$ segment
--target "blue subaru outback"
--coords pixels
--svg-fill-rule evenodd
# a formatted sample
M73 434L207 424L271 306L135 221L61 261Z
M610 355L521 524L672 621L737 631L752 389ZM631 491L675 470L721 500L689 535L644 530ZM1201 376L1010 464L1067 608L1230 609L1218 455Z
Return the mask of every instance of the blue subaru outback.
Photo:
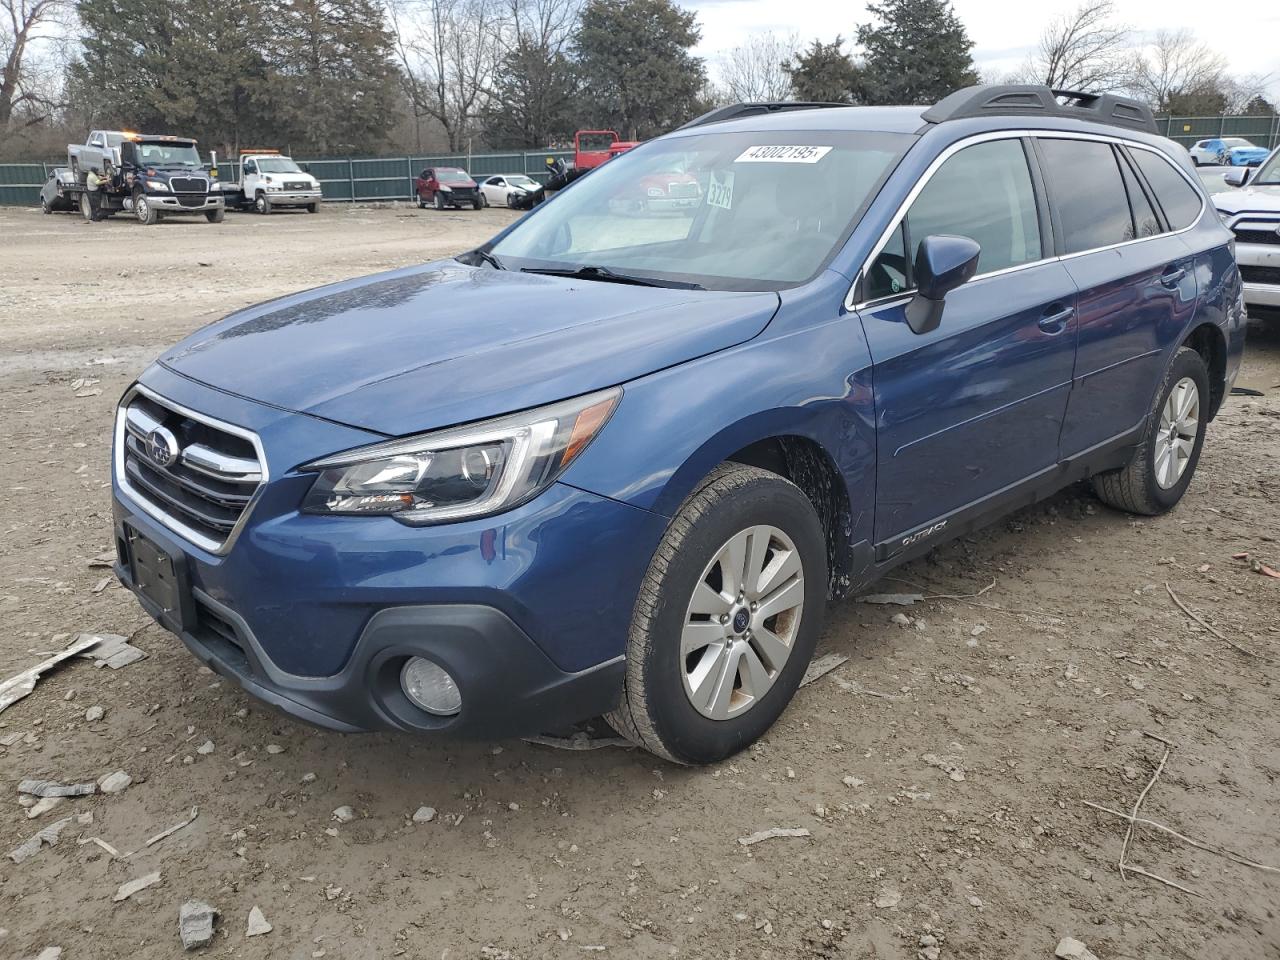
M825 605L955 536L1085 478L1108 505L1146 515L1172 509L1191 482L1206 431L1239 369L1246 321L1231 235L1211 209L1183 151L1158 136L1149 109L1122 98L1017 86L963 89L928 109L755 103L719 110L608 162L477 249L455 258L327 286L237 312L167 351L121 398L113 465L118 574L144 607L209 666L290 715L342 732L382 729L491 737L555 730L601 714L634 742L676 762L703 763L726 757L764 734L792 699L818 640Z

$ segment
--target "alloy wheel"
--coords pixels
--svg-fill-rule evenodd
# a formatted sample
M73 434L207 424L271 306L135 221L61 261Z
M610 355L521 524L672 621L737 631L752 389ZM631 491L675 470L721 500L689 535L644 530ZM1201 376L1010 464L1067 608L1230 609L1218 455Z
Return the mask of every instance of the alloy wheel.
M803 564L791 537L775 526L759 525L742 530L722 546L700 576L688 606L681 635L681 660L685 693L694 709L711 720L729 720L747 711L764 697L785 667L798 634L805 596Z
M1183 475L1191 459L1199 429L1200 403L1198 388L1192 378L1184 377L1174 385L1163 406L1154 446L1155 481L1163 489L1169 489L1176 485Z

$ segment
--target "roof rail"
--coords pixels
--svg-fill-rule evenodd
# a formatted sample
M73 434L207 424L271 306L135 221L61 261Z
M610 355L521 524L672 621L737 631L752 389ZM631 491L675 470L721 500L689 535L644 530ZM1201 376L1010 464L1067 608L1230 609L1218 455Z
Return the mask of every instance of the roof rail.
M792 111L851 106L846 103L798 101L776 101L772 102L745 102L714 109L675 129L681 130L713 123L728 121L754 115Z
M971 86L952 93L924 112L921 118L930 123L981 116L1028 115L1064 117L1124 127L1151 133L1158 133L1153 113L1148 105L1136 100L1108 93L1090 93L1054 89L1041 85L1008 84Z

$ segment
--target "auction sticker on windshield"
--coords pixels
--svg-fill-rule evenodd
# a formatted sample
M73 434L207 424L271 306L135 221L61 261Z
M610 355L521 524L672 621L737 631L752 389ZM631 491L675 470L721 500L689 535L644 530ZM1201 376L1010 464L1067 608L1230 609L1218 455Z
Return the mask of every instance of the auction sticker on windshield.
M712 171L706 198L708 205L717 207L727 210L731 209L734 178L733 171Z
M735 161L739 163L752 162L801 163L817 163L833 148L829 146L768 145L748 147Z

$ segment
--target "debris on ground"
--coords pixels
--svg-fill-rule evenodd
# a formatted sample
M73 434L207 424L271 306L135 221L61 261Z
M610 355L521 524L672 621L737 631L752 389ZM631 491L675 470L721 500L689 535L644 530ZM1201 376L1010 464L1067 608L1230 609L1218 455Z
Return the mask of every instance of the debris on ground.
M738 838L738 843L744 846L750 846L768 840L778 838L807 838L812 835L807 828L787 828L773 827L753 833L747 836Z
M51 824L36 833L10 852L8 856L15 864L19 864L29 859L37 854L43 845L55 846L59 841L61 833L74 817L66 817Z
M132 777L123 770L118 770L101 778L97 783L99 791L105 794L113 794L120 793L132 783Z
M896 613L891 618L891 622L896 625L904 627L909 626L913 623L912 618L902 613Z
M857 602L873 604L910 606L924 600L923 594L915 593L888 593L884 594L871 594L863 596L857 598Z
M865 781L853 776L844 776L841 782L847 787L856 789L865 785Z
M114 566L117 561L117 555L115 550L111 550L103 553L92 558L87 561L87 566L91 568L109 568Z
M812 661L806 670L798 686L803 687L829 673L848 661L848 656L840 654L828 654Z
M66 802L66 798L61 796L43 797L27 809L27 819L35 819L52 810Z
M214 743L210 740L206 740L199 746L197 748L196 752L201 755L208 755L213 753L215 749Z
M1061 960L1098 960L1097 956L1082 942L1070 937L1063 937L1059 942L1055 950L1055 957Z
M126 637L112 634L81 636L95 636L98 642L93 648L80 654L83 657L93 659L96 667L107 667L116 670L147 657L146 652L131 645Z
M874 902L875 906L880 909L890 909L894 908L901 902L902 896L900 892L896 890L888 888L883 888Z
M84 845L90 843L94 844L103 850L115 859L126 859L133 854L121 854L115 847L98 837L90 837L77 839L78 845Z
M966 779L964 771L960 763L960 758L952 756L938 756L931 753L921 755L921 760L927 764L942 770L947 773L951 781L962 782Z
M266 919L261 909L256 905L250 909L245 937L251 937L261 935L271 932L273 928L271 924Z
M94 635L81 634L68 647L20 673L0 682L0 712L31 693L41 675L70 658L81 654L98 643L100 638Z
M636 745L623 737L607 737L593 738L584 731L580 731L567 738L544 735L538 735L521 738L525 742L564 750L579 751L592 750L610 747L632 748Z
M136 879L122 884L112 898L114 902L120 902L126 900L134 894L161 881L161 874L158 870Z
M34 780L30 779L21 781L18 787L20 793L43 798L88 796L97 792L97 784L92 782L64 785L50 780Z
M144 847L149 847L163 840L188 826L196 820L199 812L198 807L193 806L190 811L188 817L184 820L172 826L150 838L145 842Z
M352 807L344 805L333 810L331 818L336 821L344 824L350 822L356 817Z
M85 713L85 720L90 723L98 721L102 719L105 711L101 706L95 705L88 708Z
M420 806L412 816L413 823L425 823L430 822L435 818L437 810L433 807L427 806Z
M208 903L197 900L189 900L181 906L179 916L179 932L184 949L191 950L204 946L211 942L214 934L214 924L219 911Z

